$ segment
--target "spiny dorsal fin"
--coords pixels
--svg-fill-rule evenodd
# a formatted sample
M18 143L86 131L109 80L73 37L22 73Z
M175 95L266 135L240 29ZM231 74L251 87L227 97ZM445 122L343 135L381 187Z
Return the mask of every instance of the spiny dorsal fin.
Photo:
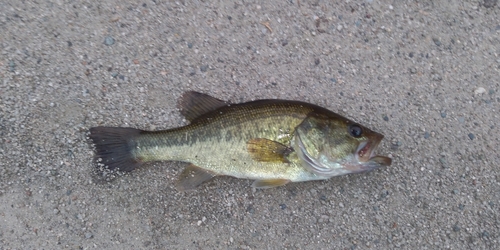
M253 182L252 187L259 189L273 188L274 187L282 186L290 182L290 180L286 179L265 179L263 180L257 180Z
M286 163L289 161L285 158L294 150L278 142L263 138L255 138L247 141L247 150L250 154L254 160L261 162L281 162Z
M179 100L179 108L181 113L188 121L192 121L202 115L228 105L228 103L205 94L193 91L186 91L183 95Z
M204 182L212 178L217 175L216 174L212 172L206 170L192 164L189 164L183 171L180 175L177 184L177 189L180 191L186 191L193 190L198 186Z

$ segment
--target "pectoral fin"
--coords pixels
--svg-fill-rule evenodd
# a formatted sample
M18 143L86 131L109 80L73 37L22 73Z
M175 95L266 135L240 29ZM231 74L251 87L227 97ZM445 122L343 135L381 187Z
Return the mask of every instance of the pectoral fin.
M180 191L187 191L192 190L199 186L202 183L212 178L217 175L216 174L212 172L206 170L192 164L190 164L190 165L186 167L180 175L177 184L177 189Z
M228 103L208 95L193 91L189 91L184 93L182 97L179 100L179 108L181 113L188 121L192 121L201 116L205 114L220 108L228 105Z
M281 186L286 184L290 182L290 180L286 179L265 179L263 180L256 180L252 185L252 187L259 189L263 189Z
M294 150L278 142L263 138L256 138L248 141L247 144L247 149L250 154L254 160L262 162L282 162L286 163L289 161L285 158Z

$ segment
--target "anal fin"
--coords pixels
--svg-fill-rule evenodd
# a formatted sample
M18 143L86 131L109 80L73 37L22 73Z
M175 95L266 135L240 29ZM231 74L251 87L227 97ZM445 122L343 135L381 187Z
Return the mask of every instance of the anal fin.
M247 150L250 154L254 160L262 162L281 162L286 163L289 161L285 158L293 151L293 149L275 141L263 138L255 138L247 141Z
M273 188L274 187L282 186L290 182L290 180L286 179L264 179L262 180L256 180L252 185L252 187L259 189Z
M183 171L180 175L177 184L177 189L180 191L186 191L193 190L197 187L204 182L209 180L217 175L210 171L201 168L190 163Z

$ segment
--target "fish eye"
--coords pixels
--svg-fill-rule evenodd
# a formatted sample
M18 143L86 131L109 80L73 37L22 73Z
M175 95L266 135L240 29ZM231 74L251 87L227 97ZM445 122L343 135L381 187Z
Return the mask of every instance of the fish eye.
M361 136L363 132L362 128L358 125L354 124L350 125L349 124L348 130L349 134L354 137L357 138L361 137Z

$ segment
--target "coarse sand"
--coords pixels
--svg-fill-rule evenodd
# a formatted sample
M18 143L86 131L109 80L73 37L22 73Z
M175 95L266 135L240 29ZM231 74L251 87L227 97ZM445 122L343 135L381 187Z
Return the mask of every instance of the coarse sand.
M500 128L500 7L496 0L464 1L293 0L281 1L129 1L5 1L0 6L0 249L418 249L500 249ZM339 177L324 181L297 183L265 190L251 189L252 180L218 177L192 192L178 192L174 183L186 163L162 162L148 164L128 174L102 175L95 171L92 163L93 151L87 140L88 128L95 126L117 126L157 130L186 125L177 108L177 99L187 90L199 91L234 103L266 98L293 99L321 105L386 135L378 153L392 157L393 165L369 173Z

